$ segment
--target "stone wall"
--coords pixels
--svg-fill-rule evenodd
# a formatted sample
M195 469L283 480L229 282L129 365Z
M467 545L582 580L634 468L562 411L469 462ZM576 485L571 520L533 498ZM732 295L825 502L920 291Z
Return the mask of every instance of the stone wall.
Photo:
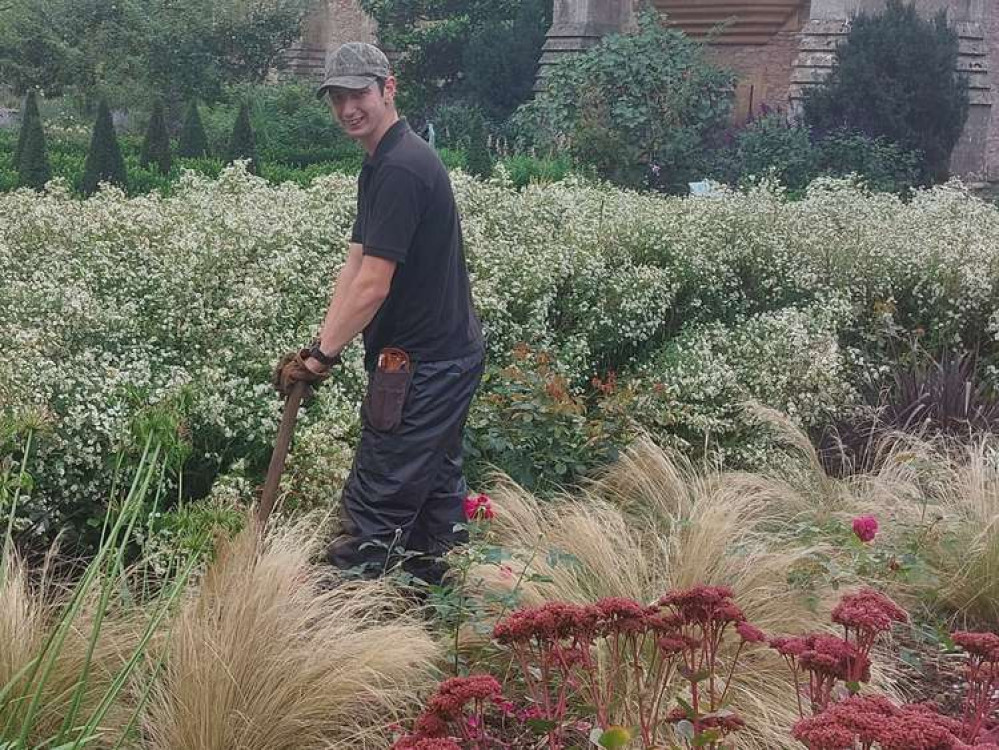
M289 74L317 78L323 74L326 55L340 44L349 41L375 42L376 36L376 25L361 9L357 0L325 0L310 15L303 24L303 38L286 55Z
M798 53L798 32L785 31L776 34L768 45L720 46L711 48L711 57L718 64L734 71L738 78L733 117L735 123L744 123L753 115L758 114L764 106L774 110L788 111L792 68Z
M991 86L992 115L987 137L986 154L987 173L990 180L999 182L999 4L991 3L988 9L985 24L985 35L989 53L989 78Z

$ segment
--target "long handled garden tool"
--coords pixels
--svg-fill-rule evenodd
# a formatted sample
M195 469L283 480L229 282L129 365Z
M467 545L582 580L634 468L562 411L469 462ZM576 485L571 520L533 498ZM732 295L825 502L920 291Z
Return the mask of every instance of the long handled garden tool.
M280 481L294 432L299 409L308 385L302 381L297 381L293 386L286 400L279 428L260 501L257 510L257 520L260 528L264 529L275 505Z

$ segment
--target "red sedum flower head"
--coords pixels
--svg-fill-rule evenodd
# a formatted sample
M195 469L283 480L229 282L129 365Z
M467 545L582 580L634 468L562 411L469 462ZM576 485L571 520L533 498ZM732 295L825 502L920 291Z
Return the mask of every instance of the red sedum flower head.
M909 620L906 612L885 595L872 589L869 588L844 596L832 612L832 620L848 629L874 634L889 631L894 623L904 623Z
M764 643L767 639L763 631L746 621L736 624L736 630L741 639L747 643Z
M930 706L919 704L898 707L884 696L853 696L839 703L835 703L818 715L798 721L792 731L793 736L802 742L811 750L851 750L859 744L864 747L876 746L882 750L983 750L988 746L969 746L961 740L962 725L959 721L939 714Z
M515 611L496 624L492 636L502 644L525 643L533 639L546 640L557 640L590 636L595 633L601 617L600 611L593 605L578 605L557 601L547 603L539 607L527 608Z
M983 661L999 663L999 635L989 633L959 631L952 634L952 638L956 645L973 656L977 657Z
M427 706L426 714L435 714L444 719L453 719L460 715L466 705L474 701L483 701L490 700L502 694L502 688L496 679L490 675L479 674L466 677L457 677L448 679L439 685L436 693L430 700Z
M844 681L855 680L866 682L870 680L870 660L847 641L836 636L824 634L811 634L806 636L774 638L770 640L770 646L779 653L789 659L794 660L803 668L821 675Z
M643 632L650 628L650 618L655 614L632 599L621 597L612 597L599 600L594 606L599 613L600 618L599 627L602 634L606 635L615 634L638 633Z
M743 612L732 600L733 592L729 587L719 586L705 586L701 585L685 590L670 591L659 600L659 606L672 608L685 624L736 623L746 620Z

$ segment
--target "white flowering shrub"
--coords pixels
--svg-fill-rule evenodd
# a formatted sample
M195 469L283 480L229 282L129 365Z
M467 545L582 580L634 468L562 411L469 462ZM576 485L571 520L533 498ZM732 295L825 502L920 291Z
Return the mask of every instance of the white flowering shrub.
M857 362L882 357L871 329L886 318L905 329L920 327L940 342L972 341L998 328L999 211L951 185L918 194L910 204L839 181L816 182L802 201L790 202L773 186L705 199L665 198L570 180L517 190L500 177L487 184L454 174L475 296L487 334L491 363L500 368L519 341L549 352L574 393L581 394L593 374L637 374L665 385L673 401L642 404L662 411L642 418L668 427L692 445L708 435L735 446L747 435L735 402L748 396L788 412L802 425L811 425L853 398L850 377ZM270 368L281 352L310 340L321 320L333 278L343 257L356 203L352 177L324 176L308 187L274 186L232 167L215 180L187 174L171 195L128 198L113 188L81 202L56 182L44 195L20 190L0 196L0 410L45 407L55 426L39 444L29 508L38 531L87 518L107 494L112 460L137 409L183 390L191 455L183 482L193 494L204 494L217 474L241 460L252 478L266 467L280 406L269 387ZM357 349L303 417L285 485L290 502L327 502L349 469L364 375Z
M753 316L731 327L717 322L693 329L671 341L663 350L641 367L642 375L656 384L641 397L644 408L637 409L638 419L660 440L693 452L708 452L730 465L759 466L769 462L768 454L776 451L775 439L746 406L750 401L783 412L805 429L818 427L850 407L858 399L849 377L854 358L843 351L838 343L837 326L846 316L842 305L835 300L803 310L789 308Z

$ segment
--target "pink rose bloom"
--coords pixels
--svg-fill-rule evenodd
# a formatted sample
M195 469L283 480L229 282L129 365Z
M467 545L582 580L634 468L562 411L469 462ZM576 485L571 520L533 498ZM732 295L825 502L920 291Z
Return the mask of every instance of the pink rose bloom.
M867 543L873 541L879 530L879 525L877 520L874 516L868 515L853 518L852 527L854 533L862 542Z
M474 495L469 495L464 502L464 512L467 519L471 521L476 520L490 520L494 518L495 513L491 503L491 499L485 494Z

